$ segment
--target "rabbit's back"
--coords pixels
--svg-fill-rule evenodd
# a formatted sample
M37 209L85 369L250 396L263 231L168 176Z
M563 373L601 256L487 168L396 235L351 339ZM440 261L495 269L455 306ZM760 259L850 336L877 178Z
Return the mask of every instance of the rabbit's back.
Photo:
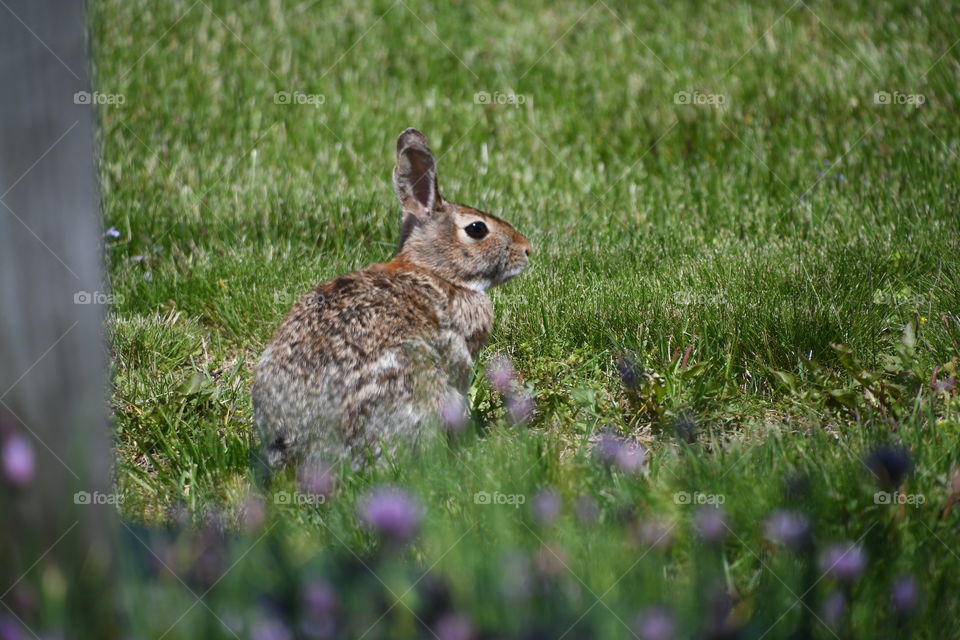
M255 417L272 465L283 464L291 458L318 457L331 461L359 455L370 446L376 456L381 442L415 443L427 422L434 421L444 401L467 391L473 358L485 340L492 324L492 311L487 297L455 287L401 264L376 265L320 285L294 305L261 358L252 388Z

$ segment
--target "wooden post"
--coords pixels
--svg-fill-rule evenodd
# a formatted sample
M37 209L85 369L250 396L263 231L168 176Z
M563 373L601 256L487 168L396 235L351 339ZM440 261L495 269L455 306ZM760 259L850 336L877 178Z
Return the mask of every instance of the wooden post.
M4 503L0 537L4 558L0 565L0 617L15 616L39 635L50 621L37 618L29 606L29 593L50 590L61 593L63 617L57 623L68 637L119 637L112 583L114 506L75 500L75 493L110 495L111 448L106 407L107 381L103 327L102 234L99 219L93 140L94 115L89 93L85 2L47 0L3 0L0 11L0 319L0 438L24 437L34 454L32 474L23 449L13 450L8 461L24 481L20 486L0 477L0 502Z

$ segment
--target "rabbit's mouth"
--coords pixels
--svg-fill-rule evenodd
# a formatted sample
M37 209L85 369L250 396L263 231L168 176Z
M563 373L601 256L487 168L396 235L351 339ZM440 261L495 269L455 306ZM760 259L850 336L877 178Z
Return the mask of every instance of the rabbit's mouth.
M528 261L525 260L522 264L513 267L503 272L497 280L495 284L502 284L521 274L528 266Z

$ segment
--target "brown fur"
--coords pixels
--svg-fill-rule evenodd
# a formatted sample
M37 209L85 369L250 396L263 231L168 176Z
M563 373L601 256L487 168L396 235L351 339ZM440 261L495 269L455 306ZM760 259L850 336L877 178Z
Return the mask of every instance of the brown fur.
M485 291L524 271L531 248L528 240L502 219L472 208L443 201L437 187L434 157L423 134L410 128L398 137L394 186L403 208L401 240L393 259L320 285L293 306L264 352L257 369L252 390L255 417L271 466L306 458L359 463L366 450L378 456L383 445L415 444L436 421L444 402L465 402L473 362L492 330L493 310ZM480 240L464 232L471 222L483 221L490 233Z

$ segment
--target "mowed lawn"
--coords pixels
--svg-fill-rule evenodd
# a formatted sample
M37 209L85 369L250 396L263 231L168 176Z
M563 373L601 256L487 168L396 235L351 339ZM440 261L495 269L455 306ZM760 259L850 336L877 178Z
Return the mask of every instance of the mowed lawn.
M644 637L653 610L671 618L680 637L737 632L742 637L893 637L911 624L917 637L936 637L957 614L958 513L947 506L959 494L960 410L955 384L960 338L960 15L951 2L492 2L96 1L90 3L95 89L112 99L98 109L107 272L116 301L109 309L118 482L127 521L146 526L217 523L241 533L252 492L266 492L270 527L292 543L286 562L298 571L317 555L360 562L367 581L329 578L341 592L340 637L430 637L436 630L420 608L438 597L422 591L442 580L450 606L482 637ZM503 216L529 237L535 248L529 272L492 292L497 320L470 393L476 420L467 434L358 474L344 470L324 505L276 505L268 496L291 477L261 487L251 467L257 448L248 389L257 358L289 306L316 283L390 257L399 234L399 209L390 179L396 135L411 125L425 132L437 157L443 196ZM420 533L410 545L386 553L356 520L357 503L369 488L384 483L404 487L422 503ZM483 371L492 356L508 356L537 409L528 423L513 425ZM270 569L270 555L230 573L231 595L210 607L256 617L246 585ZM643 468L605 463L594 451L600 433L644 444ZM779 510L804 516L814 542L781 550L769 518ZM866 558L854 577L839 575L821 557L833 544L856 546ZM182 592L137 618L147 636L172 624ZM919 582L919 596L906 614L889 598L908 573ZM197 609L166 637L197 637L204 613ZM706 530L704 506L722 506L722 529ZM477 494L509 497L487 505Z

